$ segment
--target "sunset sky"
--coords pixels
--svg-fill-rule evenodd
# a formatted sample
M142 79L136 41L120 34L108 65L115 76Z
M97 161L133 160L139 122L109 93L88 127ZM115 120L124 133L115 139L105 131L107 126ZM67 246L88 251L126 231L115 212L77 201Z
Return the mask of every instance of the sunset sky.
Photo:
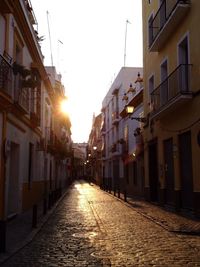
M33 0L31 1L38 24L38 28L39 36L44 36L42 43L42 51L45 58L44 63L49 66L51 63L50 42L48 30L47 13L49 22L52 48L53 63L56 67L58 72L62 74L62 80L68 97L69 111L72 124L72 138L74 142L87 142L91 128L93 112L97 115L100 113L102 101L119 71L124 64L125 29L127 20L131 21L127 26L126 66L135 67L142 67L142 10L141 6L142 0L55 0Z

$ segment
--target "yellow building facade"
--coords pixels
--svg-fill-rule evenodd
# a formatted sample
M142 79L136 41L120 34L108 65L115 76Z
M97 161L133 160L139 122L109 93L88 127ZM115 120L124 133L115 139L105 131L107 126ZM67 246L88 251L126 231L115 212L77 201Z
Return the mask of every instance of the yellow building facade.
M194 211L196 215L200 215L200 58L199 54L200 40L198 29L200 22L200 1L196 0L185 1L175 0L143 0L143 45L144 67L144 113L148 121L144 127L145 163L145 179L146 199L173 207L177 210L189 210Z

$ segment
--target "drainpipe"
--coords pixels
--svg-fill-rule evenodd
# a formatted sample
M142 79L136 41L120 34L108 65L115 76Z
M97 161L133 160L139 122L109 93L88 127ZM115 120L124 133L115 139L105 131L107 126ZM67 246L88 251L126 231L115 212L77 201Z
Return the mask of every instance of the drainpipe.
M5 252L6 248L6 222L5 203L5 192L6 172L6 157L5 153L6 133L7 115L6 111L3 111L2 114L2 136L1 155L1 160L0 179L0 223L0 252Z

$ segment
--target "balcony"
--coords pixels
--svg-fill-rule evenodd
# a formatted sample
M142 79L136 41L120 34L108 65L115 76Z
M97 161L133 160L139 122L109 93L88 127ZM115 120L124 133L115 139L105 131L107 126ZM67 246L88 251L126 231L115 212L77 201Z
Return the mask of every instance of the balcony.
M30 112L30 119L32 127L35 128L39 126L40 126L40 118L39 114L38 114L34 112Z
M112 157L116 157L121 155L120 151L119 150L119 145L116 141L116 143L113 143L110 148L110 152L112 153Z
M100 129L101 133L102 136L106 134L106 130L105 119L104 119L101 124L101 125Z
M161 118L162 117L168 113L170 113L176 109L181 105L187 101L188 101L193 97L193 93L190 89L190 74L192 65L185 64L181 64L155 89L153 91L151 94L151 101L153 109L151 115L151 117Z
M68 157L71 157L72 156L72 152L71 151L65 143L64 143L59 140L57 139L59 138L55 138L55 142L54 144L55 148L54 155L55 155L61 159L62 160Z
M149 22L149 48L151 52L155 52L160 50L163 45L165 44L172 33L177 26L185 16L188 11L189 10L191 1L189 0L163 0L161 5L159 9L152 20L152 21Z
M8 96L11 96L12 90L12 67L8 61L2 56L0 54L0 92L2 92Z
M29 111L29 89L27 88L23 88L22 83L23 79L21 75L19 74L18 74L14 76L14 103L16 108L17 108L16 110L22 114L27 114Z
M113 125L117 125L118 124L120 120L119 116L119 112L117 111L116 111L112 113L112 123Z
M45 134L47 145L47 152L53 154L55 153L55 149L56 137L53 130L52 131L51 127L46 127L46 134Z

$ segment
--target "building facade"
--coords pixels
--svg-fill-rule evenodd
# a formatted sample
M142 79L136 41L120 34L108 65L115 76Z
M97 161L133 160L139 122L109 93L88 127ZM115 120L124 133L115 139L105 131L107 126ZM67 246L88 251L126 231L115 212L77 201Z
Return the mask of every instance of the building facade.
M30 1L24 0L17 1L1 1L0 12L0 144L1 148L0 159L0 230L1 234L5 235L5 228L6 220L26 210L31 208L36 204L48 198L49 194L59 188L63 187L66 182L66 157L69 155L71 139L70 122L69 118L58 116L58 104L61 99L64 99L64 89L60 79L53 68L54 72L48 73L50 69L45 69L43 62L43 56L40 47L38 34L35 27L36 23L35 16Z
M93 115L92 128L89 137L87 151L87 158L86 165L88 177L90 180L101 186L103 182L102 179L102 164L101 160L102 142L101 134L102 120L102 113L98 114L97 116Z
M87 148L88 144L84 142L82 143L73 143L73 177L76 179L85 179L87 176L86 166L87 152Z
M144 133L145 157L145 181L146 195L147 199L171 206L178 210L184 209L188 210L192 210L199 215L200 207L200 168L199 164L200 152L199 135L200 137L200 111L199 107L200 103L200 78L199 73L200 61L198 49L200 43L200 39L197 33L197 26L199 22L200 1L196 0L180 1L153 0L151 1L143 1L143 28L144 88L144 116L148 118L148 122L145 126Z
M139 159L139 153L136 158L136 139L134 135L135 130L140 128L140 122L136 120L131 120L126 112L126 108L129 104L134 108L132 116L137 118L143 116L143 86L139 83L136 82L138 76L143 75L143 68L123 67L119 72L103 101L102 106L103 121L101 130L102 138L102 173L104 185L107 188L117 191L125 192L129 194L142 194L143 181L143 175L141 171L143 162L140 167L138 163Z

